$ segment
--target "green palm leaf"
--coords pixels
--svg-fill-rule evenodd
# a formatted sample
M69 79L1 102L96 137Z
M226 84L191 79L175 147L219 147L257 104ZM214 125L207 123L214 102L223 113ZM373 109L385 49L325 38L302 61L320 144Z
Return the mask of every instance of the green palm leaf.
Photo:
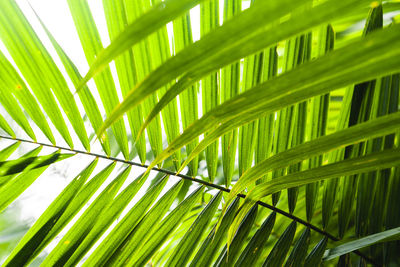
M67 0L65 13L73 19L66 23L76 30L78 38L67 36L83 53L86 66L75 60L74 53L42 10L35 10L23 1L3 0L0 4L0 214L0 255L8 255L0 263L5 266L23 266L37 263L47 266L339 266L347 265L396 266L400 264L398 230L400 226L398 207L400 192L400 114L399 110L400 80L400 28L398 21L400 6L396 1L377 2L352 0L285 0L281 1L241 0L125 0L109 1ZM30 208L26 196L38 189L53 190L42 180L65 174L66 185L31 224L23 237L14 244L2 246L12 240L9 235L2 237L3 218L21 207ZM4 246L12 249L3 253Z

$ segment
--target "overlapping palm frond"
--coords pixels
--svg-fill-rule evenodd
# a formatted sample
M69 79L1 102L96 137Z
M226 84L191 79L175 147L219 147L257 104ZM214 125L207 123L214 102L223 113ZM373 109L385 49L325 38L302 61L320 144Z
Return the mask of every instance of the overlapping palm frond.
M2 149L0 153L0 211L4 210L45 173L48 167L90 158L91 162L74 177L31 227L3 262L3 266L25 266L43 254L42 266L145 266L149 264L159 266L347 266L389 266L399 264L400 190L400 114L399 110L400 27L395 21L400 9L398 1L376 2L355 0L333 1L289 0L273 1L223 0L102 0L104 15L111 44L104 48L88 0L66 0L89 68L86 73L81 73L39 16L28 18L15 0L1 0L0 5L0 38L5 47L0 52L0 121ZM33 20L40 23L52 47L46 46L32 25ZM194 42L192 25L200 24L200 39ZM35 147L25 155L16 154L15 149L25 146ZM193 18L192 8L200 8L199 22ZM52 58L50 50L56 51L58 58Z

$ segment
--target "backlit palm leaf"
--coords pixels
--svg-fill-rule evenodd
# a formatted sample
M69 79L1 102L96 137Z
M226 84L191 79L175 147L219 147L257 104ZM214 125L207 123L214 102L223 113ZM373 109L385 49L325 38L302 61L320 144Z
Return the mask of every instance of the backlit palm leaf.
M25 266L37 259L45 266L139 266L309 266L364 263L376 266L400 264L399 247L400 147L399 79L400 63L400 27L395 16L400 13L400 6L395 0L381 3L364 0L326 1L308 0L256 1L242 0L102 0L106 25L102 28L88 0L66 0L89 69L82 73L41 17L28 15L20 2L13 0L1 0L0 5L0 86L0 211L12 208L11 203L21 201L18 197L46 175L50 168L70 164L78 173L40 216L6 258L0 261L5 266ZM100 32L107 32L111 42L104 48ZM85 168L79 167L83 157L92 160ZM43 29L48 39L39 34Z

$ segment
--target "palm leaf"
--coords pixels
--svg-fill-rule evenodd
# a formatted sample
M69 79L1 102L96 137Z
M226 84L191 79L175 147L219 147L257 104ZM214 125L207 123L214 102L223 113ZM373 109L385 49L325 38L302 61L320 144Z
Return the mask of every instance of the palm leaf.
M397 207L400 193L400 149L399 76L400 28L395 17L400 11L400 6L394 2L312 0L255 1L227 0L102 0L105 25L98 23L100 17L87 0L70 0L66 2L89 68L83 72L66 46L38 14L27 11L29 7L20 1L4 0L0 2L0 166L0 218L25 202L21 196L52 171L67 163L79 175L67 178L68 184L37 219L5 259L0 259L3 266L23 266L38 261L46 266L146 266L308 266L354 264L395 265L400 262L398 255L400 218ZM108 34L111 43L103 48L102 32ZM78 164L84 157L92 160L84 169Z
M351 251L372 245L376 243L385 241L390 240L395 240L399 238L399 228L396 228L378 233L371 235L352 241L346 243L330 249L324 252L324 259L328 260L345 254Z

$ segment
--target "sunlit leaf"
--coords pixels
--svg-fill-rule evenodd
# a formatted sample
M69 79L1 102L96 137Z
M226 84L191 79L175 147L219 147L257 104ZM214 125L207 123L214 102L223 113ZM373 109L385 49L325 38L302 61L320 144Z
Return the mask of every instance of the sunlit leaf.
M4 263L4 266L26 265L33 260L33 256L38 247L44 239L67 209L71 201L79 191L93 170L97 162L98 161L94 161L77 176L69 184L63 191L52 203L29 230L22 239Z

